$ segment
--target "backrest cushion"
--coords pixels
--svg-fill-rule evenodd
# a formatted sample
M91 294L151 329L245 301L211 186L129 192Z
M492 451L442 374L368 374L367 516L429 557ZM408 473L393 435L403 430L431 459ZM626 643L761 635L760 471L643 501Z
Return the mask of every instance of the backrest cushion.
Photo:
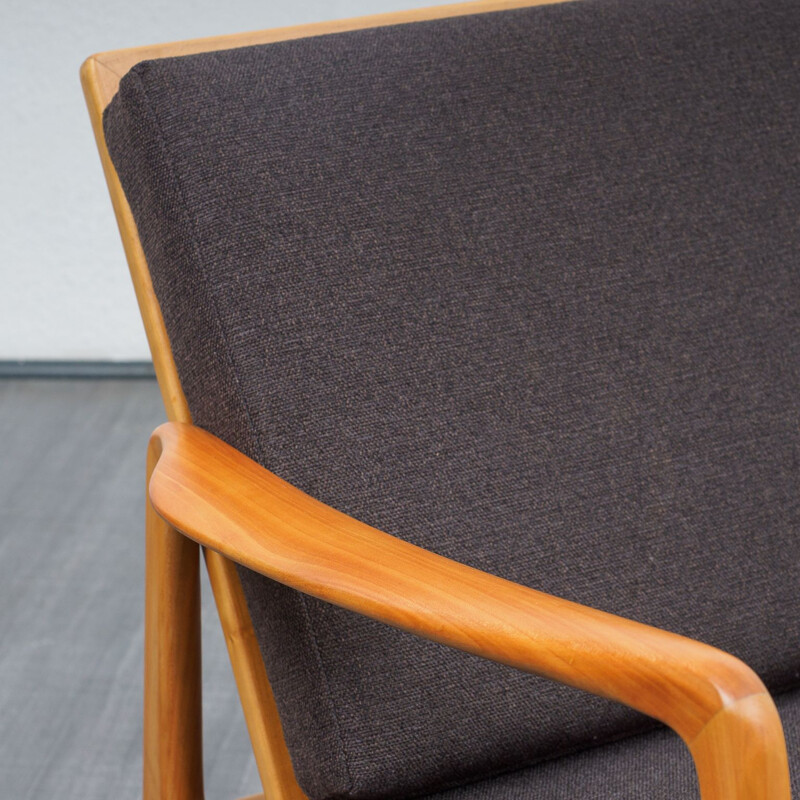
M798 170L800 3L787 0L596 0L382 28L139 64L124 79L104 118L108 144L135 216L193 419L306 492L372 525L440 553L530 586L710 642L748 661L774 690L798 684L800 671L799 528L800 272ZM496 773L634 732L649 722L624 708L413 637L304 596L242 570L242 578L299 780L311 798L411 796Z

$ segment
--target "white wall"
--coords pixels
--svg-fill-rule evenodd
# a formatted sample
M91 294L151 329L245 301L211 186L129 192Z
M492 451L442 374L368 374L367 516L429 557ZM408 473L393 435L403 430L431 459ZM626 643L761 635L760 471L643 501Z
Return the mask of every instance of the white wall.
M77 71L83 59L93 52L152 43L346 17L435 4L435 0L300 0L289 2L246 0L80 0L0 0L0 360L141 360L149 357L80 87Z

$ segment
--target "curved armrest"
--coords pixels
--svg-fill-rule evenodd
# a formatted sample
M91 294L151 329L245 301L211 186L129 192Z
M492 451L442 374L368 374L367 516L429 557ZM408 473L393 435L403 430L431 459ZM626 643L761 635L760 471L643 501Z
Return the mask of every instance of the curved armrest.
M538 592L444 558L366 525L311 498L208 433L185 423L168 423L156 429L150 441L157 461L148 489L153 507L167 522L202 545L271 578L306 593L427 638L618 701L661 720L676 731L689 746L697 768L703 800L786 800L790 795L785 743L777 710L761 681L746 665L729 654L687 638Z

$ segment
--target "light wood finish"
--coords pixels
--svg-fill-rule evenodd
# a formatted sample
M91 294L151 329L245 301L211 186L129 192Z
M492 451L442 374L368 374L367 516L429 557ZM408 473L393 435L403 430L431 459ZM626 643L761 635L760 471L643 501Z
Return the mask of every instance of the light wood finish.
M103 111L113 95L106 95L110 88L102 65L95 57L89 57L81 67L80 75L92 126L110 195L153 360L155 372L162 394L168 419L189 422L191 417L178 375L160 308L155 294L146 260L132 213L109 155L105 140L102 122Z
M297 784L284 738L273 694L267 678L235 564L215 551L206 549L205 556L208 571L231 660L236 665L234 672L242 702L244 714L264 791L264 800L304 800L305 795ZM225 587L223 592L217 587Z
M99 153L135 289L168 419L190 423L191 417L180 382L163 319L133 217L107 149L102 123L103 112L116 92L121 78L134 64L146 59L184 55L356 29L544 4L561 0L480 0L473 2L344 20L104 52L89 57L81 67L80 76ZM232 665L266 798L270 800L301 800L304 796L296 782L283 737L269 684L235 568L221 556L210 553L205 556L210 579L226 638ZM196 568L198 561L196 546L168 536L155 553L154 558L177 565L172 576L187 574ZM145 741L145 747L158 751L160 746L154 731ZM167 579L167 574L159 569L148 580ZM146 752L145 761L159 760L161 756ZM146 698L146 705L158 704L155 699Z
M167 423L153 432L150 457L158 460L148 489L154 508L170 523L197 542L267 576L306 593L424 637L624 703L667 724L679 734L693 754L704 800L785 800L790 797L787 757L782 728L775 705L757 675L737 658L704 644L517 585L429 552L363 524L309 497L208 433L190 425Z
M698 770L702 800L727 800L731 798L775 798L779 800L790 797L789 777L783 733L771 698L765 691L727 702L720 712L709 720L691 744L690 748Z
M180 534L155 513L148 498L146 509L145 659L144 688L144 800L199 800L203 795L200 595L198 547ZM155 465L154 453L148 449L147 473L149 478Z

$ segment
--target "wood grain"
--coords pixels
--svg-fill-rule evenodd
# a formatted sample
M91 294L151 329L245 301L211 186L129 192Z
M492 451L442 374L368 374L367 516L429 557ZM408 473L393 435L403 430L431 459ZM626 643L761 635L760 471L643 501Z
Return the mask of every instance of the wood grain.
M297 784L271 688L266 676L263 662L235 564L215 551L206 549L205 556L208 571L231 660L236 666L234 674L243 702L243 710L264 791L264 800L305 800L305 795ZM257 654L259 658L245 657L241 654Z
M144 691L144 800L200 800L203 796L201 640L200 627L200 594L198 548L157 515L148 500L146 510L145 654ZM147 467L148 479L155 465L154 453L149 449Z
M107 104L106 93L108 89L107 71L96 59L88 58L82 66L80 73L83 89L98 150L129 267L130 273L152 356L156 375L163 397L168 419L189 422L191 418L178 375L162 314L153 287L151 278L134 219L106 145L102 123L102 115Z
M353 519L307 496L206 432L187 424L167 423L156 430L151 440L151 458L158 460L148 489L154 507L169 523L204 546L298 590L432 640L516 667L623 703L666 723L683 738L694 758L704 800L785 800L790 797L787 757L781 724L772 699L754 672L733 656L704 644L529 589L425 551Z

